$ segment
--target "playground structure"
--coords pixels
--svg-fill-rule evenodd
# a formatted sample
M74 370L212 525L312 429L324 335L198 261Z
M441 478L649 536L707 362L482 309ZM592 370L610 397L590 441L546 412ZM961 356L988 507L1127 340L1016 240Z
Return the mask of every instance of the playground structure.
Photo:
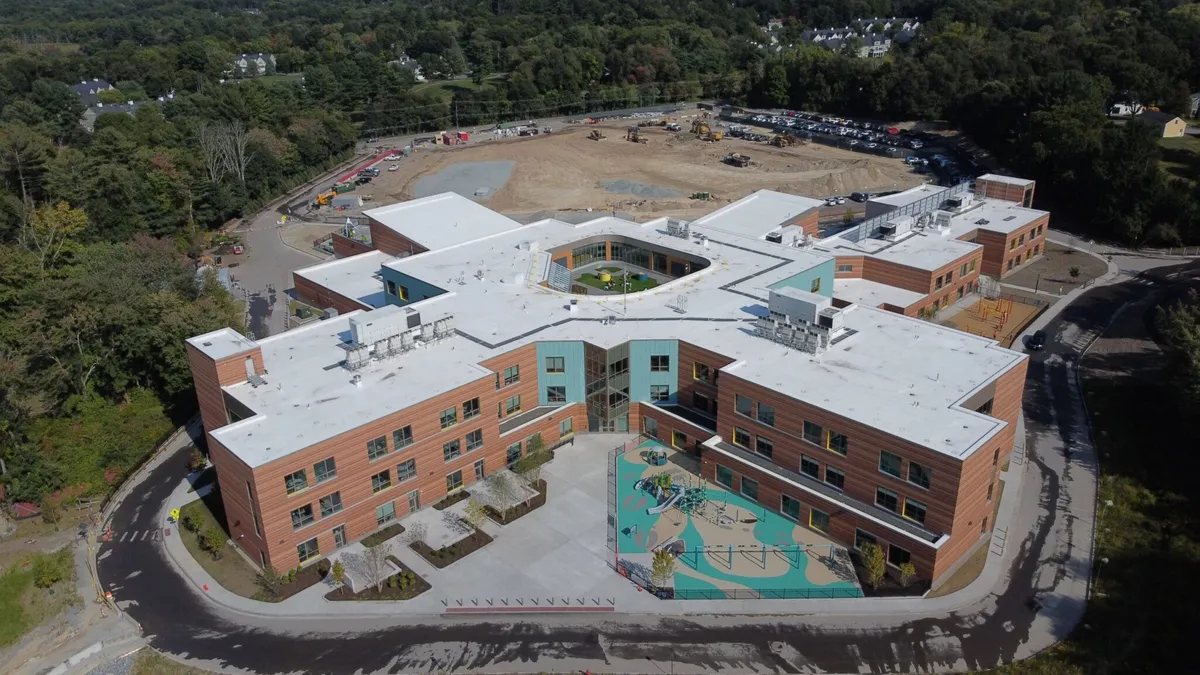
M1010 347L1017 338L1050 304L1044 301L1000 293L997 288L994 292L981 282L980 288L982 296L975 304L939 322L960 330L996 340L1004 347Z
M703 510L708 502L705 487L706 482L703 478L699 479L698 486L692 487L676 482L670 472L665 471L648 478L639 479L634 486L634 490L642 490L650 492L657 501L657 505L647 509L647 514L660 514L674 507L686 514L691 514Z

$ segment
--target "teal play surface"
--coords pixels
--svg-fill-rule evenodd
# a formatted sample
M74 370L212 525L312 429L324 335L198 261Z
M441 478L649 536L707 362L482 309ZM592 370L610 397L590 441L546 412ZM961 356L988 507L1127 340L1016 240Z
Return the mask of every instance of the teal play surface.
M636 450L617 457L618 556L645 559L660 543L661 531L678 531L679 519L687 519L676 539L683 542L683 551L677 556L674 577L675 597L683 599L716 599L730 597L796 598L862 597L861 590L850 574L834 574L825 570L808 570L808 565L826 565L830 555L829 546L815 546L809 549L796 537L797 523L739 495L709 484L703 485L704 494L711 504L707 516L670 509L660 514L647 513L659 502L649 489L634 489L639 479L662 470L681 471L679 466L649 467L641 458L641 452L652 447L666 447L654 441L646 441ZM707 519L719 510L728 514L738 514L738 520L757 518L753 528L753 542L745 533L723 532ZM829 583L816 583L809 576L831 579ZM691 488L700 485L699 477L692 476ZM666 517L672 518L656 531L655 526ZM701 529L709 532L707 542Z

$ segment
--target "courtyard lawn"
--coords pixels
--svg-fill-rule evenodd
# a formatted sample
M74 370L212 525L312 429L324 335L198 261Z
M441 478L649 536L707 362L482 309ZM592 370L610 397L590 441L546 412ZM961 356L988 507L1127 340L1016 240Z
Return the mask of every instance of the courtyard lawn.
M655 287L659 284L654 278L647 276L645 280L637 280L631 275L629 278L629 292L638 292L650 289ZM604 290L605 285L596 274L590 273L583 273L575 280L579 283L596 288ZM611 292L619 292L619 288L622 278L613 273L613 280L614 286ZM615 269L613 268L600 268L603 269Z
M1195 182L1200 182L1200 137L1186 135L1182 137L1160 139L1163 155L1160 164L1167 172L1176 177L1183 178Z

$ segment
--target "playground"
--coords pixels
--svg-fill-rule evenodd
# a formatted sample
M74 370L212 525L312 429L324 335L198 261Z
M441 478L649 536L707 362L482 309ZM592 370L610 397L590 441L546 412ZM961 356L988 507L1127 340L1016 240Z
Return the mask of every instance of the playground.
M660 282L659 276L643 268L630 265L625 267L609 265L598 265L594 267L586 267L576 270L577 274L574 280L577 284L586 285L596 290L598 294L621 294L624 285L624 292L631 293L640 292L658 286Z
M822 598L861 597L861 592L846 549L770 509L700 478L697 459L650 440L616 457L617 539L618 570L641 585L651 585L655 552L666 551L674 561L673 574L658 588L676 599L772 598Z
M1044 310L1048 303L1034 304L1036 300L1021 298L1006 294L996 294L994 298L985 295L974 304L942 321L943 324L957 329L997 340L1003 347L1010 347L1027 326Z

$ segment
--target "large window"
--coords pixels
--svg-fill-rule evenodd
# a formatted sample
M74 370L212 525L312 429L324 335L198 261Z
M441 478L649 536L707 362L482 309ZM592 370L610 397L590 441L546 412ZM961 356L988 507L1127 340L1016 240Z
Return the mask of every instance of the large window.
M393 439L395 448L399 450L412 444L413 442L412 426L410 425L397 430L393 432Z
M463 421L471 419L480 415L480 399L477 397L463 403L462 408Z
M519 382L520 378L520 370L519 365L514 365L504 370L503 375L503 383L505 387Z
M608 247L606 242L598 242L581 246L572 250L572 268L577 268L597 260L603 261L607 259Z
M560 438L564 438L573 435L573 418L569 417L560 422L559 428Z
M800 501L784 493L781 497L781 514L795 521L799 521L800 508L801 504Z
M509 446L506 451L506 462L508 467L510 468L521 458L522 450L522 445L520 441Z
M710 400L708 396L698 391L693 391L692 406L697 409L707 411L709 410L709 402Z
M287 494L291 494L307 488L306 470L302 469L285 476L285 487Z
M648 436L654 438L658 438L658 421L650 417L643 416L642 419L643 432Z
M696 362L693 366L693 379L710 383L712 382L712 371L708 365Z
M565 403L567 399L565 386L560 386L559 385L546 387L546 394L547 402L551 404L560 403Z
M653 402L657 402L668 401L670 396L670 390L669 385L650 385L650 400Z
M293 529L297 530L307 526L314 522L315 518L313 508L311 504L307 504L291 511L291 517Z
M848 438L843 434L831 430L828 434L826 448L844 456L848 454Z
M565 373L565 357L560 357L554 356L545 358L545 372L549 374L558 374Z
M449 428L457 423L457 407L451 407L440 412L440 428L443 429Z
M889 544L888 549L887 561L891 565L898 567L906 563L910 562L911 558L910 552L893 544Z
M733 441L735 445L749 449L751 441L751 436L748 431L737 427L735 427L733 431Z
M608 368L609 376L612 377L623 375L629 372L629 358L623 358L609 364Z
M325 497L321 498L319 502L321 517L324 518L340 512L343 507L340 492L335 492Z
M753 417L753 401L748 397L737 394L735 397L735 411L739 414L748 417Z
M899 505L898 498L896 493L881 487L877 487L877 492L875 501L876 505L893 512L899 512Z
M377 525L383 525L396 519L395 507L394 502L388 502L388 503L378 506L376 512Z
M367 442L368 458L372 461L384 456L389 452L385 435Z
M449 461L458 457L461 455L461 444L459 439L455 439L448 442L443 445L443 455L445 461Z
M769 458L773 456L773 442L768 438L761 436L756 436L755 451L759 454Z
M384 470L372 476L372 487L373 493L377 493L391 486L390 470Z
M716 483L728 489L732 490L733 478L733 471L727 467L721 465L717 465L715 471L715 477Z
M810 511L809 526L813 529L825 533L829 533L829 514L812 507Z
M319 550L318 539L315 537L298 545L297 549L299 561L303 563L319 555Z
M752 501L758 502L759 488L758 482L743 475L740 482L741 495Z
M802 455L800 463L800 472L820 481L820 462L806 455Z
M462 469L449 474L446 478L447 492L451 492L462 488L463 484L463 480Z
M819 293L821 289L821 279L822 278L818 277L813 279L810 285L810 292L815 293Z
M867 544L877 545L877 540L875 536L860 529L856 529L855 533L854 548L857 550L861 550Z
M884 473L898 478L901 477L901 459L898 455L885 451L880 451L879 470Z
M316 483L320 484L336 477L336 470L334 458L330 457L314 465L314 472Z
M397 483L402 482L416 477L415 459L410 459L397 465Z
M917 463L910 461L909 465L908 480L910 483L929 490L932 476L932 469L923 466Z
M508 415L520 411L521 407L521 395L516 395L508 398L505 402L505 414Z
M826 465L825 474L825 482L838 490L844 490L845 482L845 473L841 470L832 466Z
M819 445L821 444L823 435L823 428L819 425L805 420L803 427L803 436L806 441Z
M771 406L761 402L757 403L757 418L760 423L770 426L775 426L775 409Z
M650 355L650 368L651 372L669 372L670 368L670 355Z
M679 449L687 449L688 439L685 433L677 430L673 430L672 437L672 446Z
M483 446L483 436L482 429L478 429L468 433L466 436L466 446L467 452L469 452L477 450Z
M903 516L922 524L925 522L926 514L926 506L922 503L910 498L904 498Z

